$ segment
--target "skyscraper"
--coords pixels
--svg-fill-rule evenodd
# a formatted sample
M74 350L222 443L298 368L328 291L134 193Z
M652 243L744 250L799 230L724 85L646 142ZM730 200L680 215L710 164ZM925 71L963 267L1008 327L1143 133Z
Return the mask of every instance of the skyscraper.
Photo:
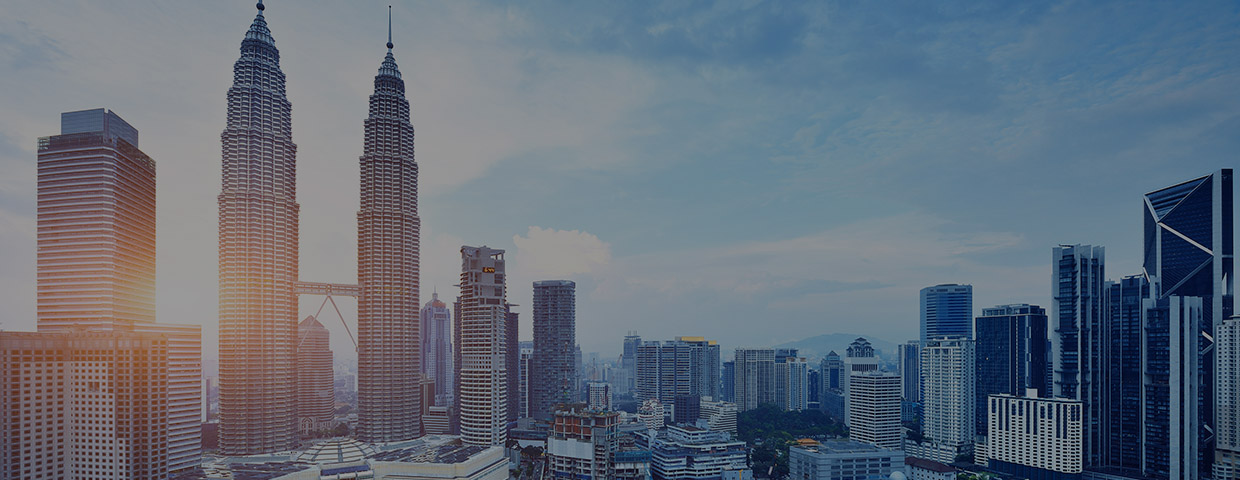
M61 135L40 138L38 148L38 235L37 308L39 329L155 322L155 256L156 166L154 161L138 149L138 131L113 112L100 109L61 113Z
M1102 461L1103 465L1139 472L1142 464L1142 388L1143 378L1142 369L1144 301L1150 296L1149 284L1142 275L1126 276L1117 282L1107 282L1105 299L1107 347L1104 357L1107 373L1107 404L1102 409L1105 419L1103 426L1106 435Z
M618 390L623 393L631 393L636 387L637 369L636 362L637 348L641 343L641 337L634 333L624 336L623 351L621 361L621 368L625 370L627 374L627 383L617 386Z
M533 332L534 338L531 417L550 419L554 414L555 405L563 403L575 403L578 396L575 324L575 283L567 280L548 280L534 282Z
M330 333L314 316L308 316L300 323L297 350L296 384L297 388L296 403L299 433L305 438L331 428L335 408L333 355L330 349Z
M849 403L849 439L888 449L899 450L902 446L901 407L901 384L900 377L894 374L872 371L853 375L850 380Z
M529 386L532 363L533 348L532 341L520 341L519 346L518 377L519 377L518 392L518 418L526 418L530 417Z
M920 401L920 370L919 366L920 358L920 342L916 340L912 340L900 345L899 346L899 371L902 381L902 393L903 401L916 403Z
M421 310L422 350L423 357L422 368L423 375L434 382L436 395L434 399L425 399L437 406L449 406L453 404L452 397L454 388L453 344L451 337L452 325L450 312L445 302L439 300L437 291Z
M38 139L38 224L37 283L38 331L49 332L66 330L160 335L165 340L167 376L154 383L118 383L113 394L122 396L136 393L122 390L128 387L155 388L167 391L166 422L152 424L164 438L158 441L166 446L167 469L176 472L199 464L201 453L201 326L155 323L156 186L155 161L138 149L138 131L115 113L103 108L62 113L61 134ZM113 410L97 409L93 420L99 429L115 428L120 420L119 405L105 405Z
M957 455L972 453L973 447L975 423L974 393L976 372L974 342L965 336L931 338L923 345L921 366L924 383L923 397L924 419L923 432L927 445L912 446L906 445L906 453L911 456L947 463L952 463Z
M241 43L241 55L234 66L234 82L227 94L227 123L222 135L222 189L218 199L219 214L220 444L222 452L231 456L288 450L295 442L294 370L297 327L297 301L294 287L299 271L299 206L296 200L296 147L291 138L291 105L285 95L285 77L279 66L279 55L259 3L259 11Z
M1043 308L1035 305L1013 304L983 309L975 324L977 367L975 394L976 422L977 434L985 436L987 432L989 418L987 413L988 397L995 394L1026 395L1027 389L1036 389L1039 396L1050 397L1050 392L1046 390L1047 350L1047 317Z
M722 363L721 373L721 395L722 401L729 402L735 402L735 361L727 361Z
M844 369L843 362L839 354L834 351L830 351L820 362L820 368L823 373L822 385L824 390L835 389L841 389L842 385L843 369Z
M363 154L360 158L360 209L358 213L358 280L361 292L358 302L358 438L368 442L390 442L410 439L422 435L421 365L419 295L419 253L420 221L417 210L417 183L418 167L414 159L414 129L410 121L410 106L405 97L405 85L393 56L389 18L388 51L374 79L374 92L369 99L369 116L364 122L365 137Z
M929 337L951 336L959 336L972 337L971 327L973 314L972 305L972 286L959 284L942 284L924 288L920 292L921 318L920 324L921 332L920 339L923 345Z
M719 395L720 349L716 342L700 337L689 337L683 336L671 341L661 342L654 341L644 342L637 348L637 386L635 394L639 401L655 399L664 404L672 404L677 397L690 395L714 399Z
M1184 297L1172 295L1164 298L1149 298L1144 301L1145 317L1143 380L1144 409L1142 420L1143 474L1162 479L1188 479L1203 478L1200 471L1201 463L1209 458L1204 454L1200 437L1202 425L1201 370L1199 346L1201 325L1204 321L1204 303L1200 297Z
M735 402L739 411L743 412L754 409L761 405L775 402L775 390L774 382L775 372L774 349L766 348L737 348L735 352L734 362L735 376L734 384L735 392Z
M1054 397L1075 399L1083 401L1085 437L1084 455L1086 465L1100 464L1102 453L1105 396L1106 390L1105 367L1102 363L1106 345L1103 318L1103 308L1105 272L1105 250L1102 246L1079 245L1061 245L1053 249L1052 266L1052 306L1050 314L1050 333L1053 363Z
M457 399L461 440L468 445L504 445L507 438L506 418L508 414L506 356L506 298L504 250L479 247L461 246L462 272L460 278L460 311L457 317L459 328L459 395Z
M852 375L866 372L879 371L878 359L875 355L875 350L867 339L859 337L850 344L846 351L846 355L843 360L843 368L840 380L840 389L842 393L844 422L847 426L850 421L850 399L849 390Z
M1172 297L1183 297L1181 304L1191 304L1190 296L1201 299L1201 319L1196 332L1184 330L1189 324L1170 325L1169 329L1199 341L1182 343L1184 350L1178 350L1172 334L1172 358L1182 359L1176 366L1196 363L1200 368L1174 387L1169 401L1161 405L1186 422L1182 444L1176 435L1172 435L1172 451L1196 452L1197 462L1194 477L1203 478L1209 476L1214 456L1215 416L1215 328L1234 313L1234 212L1233 169L1221 169L1206 175L1148 193L1143 197L1144 249L1143 271L1149 282L1155 307L1173 312L1170 318L1175 319L1177 309ZM1187 311L1181 307L1177 310L1192 315L1191 305ZM1182 472L1172 472L1190 478L1187 469ZM1162 335L1152 329L1147 329L1147 334ZM1191 317L1180 315L1181 321L1191 321ZM1196 398L1195 402L1175 399Z
M521 400L517 395L521 388L519 374L521 351L519 337L519 314L510 310L514 305L505 303L505 344L504 348L505 368L507 375L507 422L514 422L520 418Z

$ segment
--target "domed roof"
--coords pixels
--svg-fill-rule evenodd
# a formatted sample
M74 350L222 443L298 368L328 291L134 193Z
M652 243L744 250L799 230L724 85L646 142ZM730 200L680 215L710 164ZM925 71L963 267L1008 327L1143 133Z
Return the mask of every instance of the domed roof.
M360 461L371 455L375 454L377 450L372 446L356 440L347 438L334 438L317 443L297 456L295 460L317 464L343 463Z
M907 480L907 476L903 472L899 471L895 471L889 475L889 480Z

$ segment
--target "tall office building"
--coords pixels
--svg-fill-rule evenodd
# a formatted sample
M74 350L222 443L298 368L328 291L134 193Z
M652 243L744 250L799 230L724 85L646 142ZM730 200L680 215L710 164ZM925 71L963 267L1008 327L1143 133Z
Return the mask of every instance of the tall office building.
M739 411L743 412L754 409L761 405L775 402L775 372L774 349L766 348L737 348L735 352L734 361L735 376L734 383L736 403Z
M1052 266L1052 306L1050 314L1054 386L1054 397L1080 400L1084 403L1085 446L1084 453L1086 465L1097 465L1101 462L1103 447L1103 432L1106 383L1103 355L1106 345L1103 317L1104 313L1105 249L1099 246L1079 245L1061 245L1053 249Z
M296 404L299 433L304 437L308 437L331 428L335 410L333 353L330 349L330 333L314 316L308 316L299 324L299 334L296 353L297 366L296 373Z
M642 342L641 337L634 332L629 333L631 334L625 336L623 342L623 352L621 358L621 367L626 373L626 383L616 386L618 391L622 393L630 393L635 391L637 375L637 348Z
M727 361L722 363L721 372L721 400L727 402L735 402L735 361Z
M426 399L427 402L437 406L451 406L454 382L453 343L451 336L452 329L451 314L445 302L439 300L437 291L421 310L422 348L423 359L422 366L423 375L435 383L435 399Z
M462 258L462 272L460 278L460 311L457 317L459 328L459 351L460 357L458 381L459 395L457 399L460 433L463 442L469 445L505 445L507 437L506 419L508 414L506 356L506 296L504 251L485 247L462 246L461 250Z
M169 340L165 334L112 330L91 331L56 329L45 332L0 332L0 410L0 478L43 479L157 480L167 479L179 452L171 448L170 409L176 404L168 398L176 392L169 387Z
M1144 237L1143 271L1151 286L1151 295L1162 308L1174 308L1171 304L1161 305L1172 297L1196 297L1202 300L1201 320L1196 333L1190 336L1201 340L1184 344L1185 350L1172 352L1181 364L1196 363L1200 369L1171 392L1171 400L1164 405L1173 410L1172 416L1178 416L1197 425L1186 425L1184 443L1171 445L1172 451L1196 452L1198 459L1194 477L1209 477L1214 457L1214 437L1217 433L1215 405L1215 328L1234 313L1234 212L1233 169L1222 169L1212 173L1148 193L1143 197ZM1177 398L1197 398L1196 402L1174 400ZM1171 330L1182 329L1186 325L1172 325Z
M567 280L534 281L533 310L533 324L534 344L531 392L531 417L547 419L553 417L556 404L575 403L578 397L578 370L575 329L575 283Z
M285 77L279 66L279 55L259 3L259 11L241 44L241 55L234 67L234 82L227 94L227 123L222 135L222 190L218 197L219 218L220 450L230 456L289 450L295 444L295 346L297 331L297 300L294 286L299 274L299 206L296 200L296 147L291 138L291 105L285 95Z
M820 368L823 376L822 385L824 390L841 389L842 387L844 366L843 361L836 351L831 351L820 361Z
M943 284L924 288L920 292L921 319L920 324L921 333L920 338L923 346L928 338L946 336L959 336L972 337L971 327L973 314L972 297L972 286L959 284Z
M1233 480L1240 479L1240 317L1232 316L1216 326L1215 330L1216 362L1216 396L1217 440L1212 475L1213 480Z
M1025 395L1029 389L1037 389L1039 396L1049 397L1050 393L1046 388L1048 358L1047 353L1047 329L1048 321L1044 308L1035 305L1023 304L1012 304L983 309L982 315L976 318L975 329L976 364L977 368L975 394L977 433L982 436L986 435L988 426L988 396L997 394Z
M358 438L367 442L392 442L415 438L422 434L421 369L419 279L420 220L417 209L418 167L414 158L414 128L410 121L410 107L405 95L405 85L393 56L389 19L388 50L374 80L374 92L369 99L369 116L364 122L365 137L363 154L360 158L360 209L357 214L358 236L358 280L361 293L358 304Z
M777 401L785 411L798 411L806 409L808 405L808 376L809 370L807 360L803 357L790 356L784 357L781 362L777 359L776 366L777 384Z
M843 399L843 413L845 426L850 423L849 388L852 375L860 373L879 371L878 360L873 347L867 339L859 337L850 344L846 351L846 355L843 360L843 369L840 381L840 388Z
M902 448L901 404L902 382L898 375L873 371L853 375L850 381L849 400L849 439L865 443L888 449L897 450Z
M667 342L644 342L637 349L637 363L638 371L636 397L639 401L655 399L664 404L670 404L679 396L691 395L713 399L718 397L720 389L720 348L715 341L699 337L682 336Z
M920 370L919 366L920 358L920 342L916 340L912 340L900 345L899 346L899 371L902 381L902 393L903 401L915 403L920 402Z
M108 331L158 334L167 340L167 378L157 388L166 389L168 406L166 431L167 463L170 471L186 470L198 464L201 454L201 326L155 323L156 178L154 161L138 149L138 131L114 113L103 108L62 113L61 134L38 139L38 224L37 283L38 328L41 333L64 330L104 332Z
M1144 300L1145 318L1143 377L1144 412L1142 418L1143 474L1162 479L1187 479L1204 478L1200 471L1202 461L1208 462L1200 437L1203 423L1201 389L1200 337L1201 325L1204 321L1204 303L1200 297L1172 296Z
M155 161L138 149L138 131L113 112L101 109L61 113L61 135L40 138L38 148L38 235L37 308L39 328L104 326L155 321L155 209L156 192Z
M521 387L519 375L520 361L519 320L519 313L511 311L512 304L505 304L505 344L504 348L505 368L507 375L507 420L510 424L520 419L521 399L516 396Z
M529 387L530 377L530 372L532 368L533 345L531 341L520 341L519 346L518 377L519 377L518 392L518 418L526 418L530 417Z
M930 339L923 345L921 367L924 381L923 400L924 417L923 432L927 445L906 445L906 453L911 456L933 460L944 463L952 463L958 455L972 453L974 439L975 421L975 350L973 341L965 337L940 337Z
M1105 421L1103 426L1105 437L1102 455L1102 465L1139 472L1142 464L1142 385L1143 381L1142 364L1143 303L1149 296L1149 284L1142 275L1126 276L1117 282L1107 282L1105 299L1107 347L1103 360L1107 374L1106 404L1102 409Z

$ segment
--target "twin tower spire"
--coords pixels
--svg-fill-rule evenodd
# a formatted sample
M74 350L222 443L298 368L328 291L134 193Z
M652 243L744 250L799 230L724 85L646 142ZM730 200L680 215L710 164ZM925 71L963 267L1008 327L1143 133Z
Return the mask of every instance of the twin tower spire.
M296 145L292 140L291 104L286 97L285 76L279 65L279 53L264 16L265 5L259 0L255 19L244 37L234 69L234 81L227 94L227 123L222 136L222 188L219 198L220 445L225 455L246 455L290 450L297 444L300 415L295 401L298 384L295 366L298 318L299 270L299 205L296 199ZM358 249L358 439L373 443L401 441L422 436L422 422L419 277L420 221L417 211L417 164L414 158L414 133L404 84L392 53L390 6L387 53L375 77L360 159L360 208L357 213Z

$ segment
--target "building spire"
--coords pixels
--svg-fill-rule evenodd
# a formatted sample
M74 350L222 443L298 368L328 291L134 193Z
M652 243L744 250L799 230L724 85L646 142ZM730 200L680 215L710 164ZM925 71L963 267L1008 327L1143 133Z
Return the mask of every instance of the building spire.
M262 0L258 0L256 7L259 11L259 15L262 15L263 10L265 10L265 6L263 4Z
M386 45L390 52L394 46L392 42L392 38L391 31L392 33L391 22L391 5L389 5L388 37L388 41ZM260 3L261 6L261 0Z

